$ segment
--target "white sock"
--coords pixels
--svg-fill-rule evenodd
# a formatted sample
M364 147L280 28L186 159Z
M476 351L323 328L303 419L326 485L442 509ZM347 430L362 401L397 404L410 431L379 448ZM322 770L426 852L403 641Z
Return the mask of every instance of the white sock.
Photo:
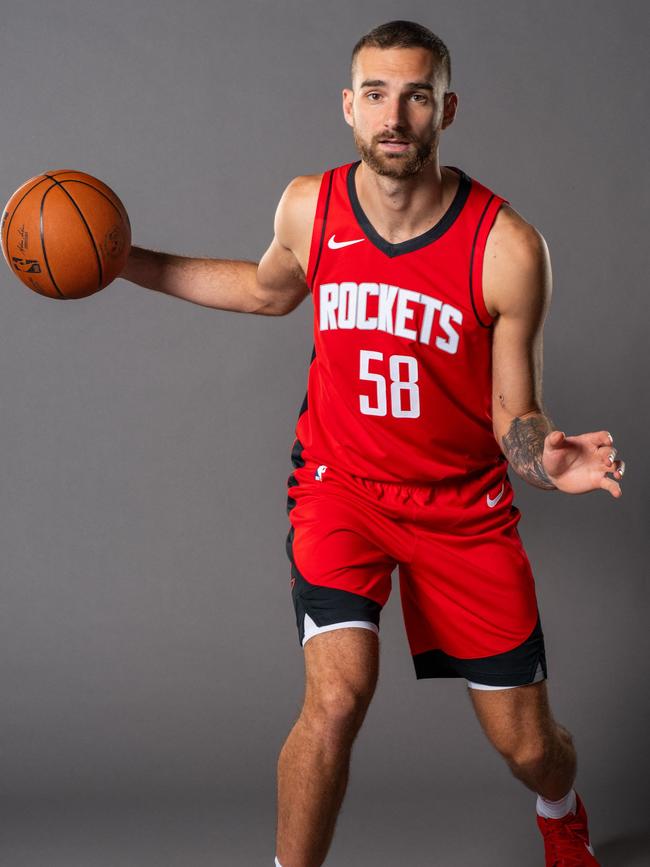
M571 812L575 814L577 807L575 790L572 788L566 796L560 800L554 801L548 800L539 795L537 799L536 808L537 814L543 817L551 819L558 819L562 818Z
M282 867L282 866L279 861L277 857L275 857L275 867Z

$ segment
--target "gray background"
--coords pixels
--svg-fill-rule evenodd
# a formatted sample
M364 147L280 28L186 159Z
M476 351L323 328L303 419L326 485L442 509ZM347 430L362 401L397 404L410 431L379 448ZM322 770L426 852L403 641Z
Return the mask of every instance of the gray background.
M352 45L369 28L398 16L423 22L448 42L460 105L455 125L443 135L441 157L501 193L546 236L554 264L555 292L545 336L545 401L552 419L570 434L609 428L628 467L620 502L603 492L577 497L543 493L514 478L523 517L519 527L533 565L548 648L551 695L556 716L574 732L579 752L579 790L587 801L594 840L604 865L647 865L648 685L647 479L648 167L647 9L643 2L369 2L161 2L133 0L2 3L0 31L0 198L4 202L25 179L48 169L75 168L99 176L118 192L130 213L136 244L185 254L257 260L271 240L275 205L289 179L357 158L339 106ZM59 304L28 292L3 265L0 401L1 729L2 863L10 867L270 865L273 859L275 759L303 698L303 664L289 596L285 509L289 454L311 351L310 301L285 319L245 316L210 310L118 281L91 299ZM396 593L383 612L381 682L353 756L352 779L328 865L533 867L543 861L531 794L515 781L479 731L461 680L415 682Z

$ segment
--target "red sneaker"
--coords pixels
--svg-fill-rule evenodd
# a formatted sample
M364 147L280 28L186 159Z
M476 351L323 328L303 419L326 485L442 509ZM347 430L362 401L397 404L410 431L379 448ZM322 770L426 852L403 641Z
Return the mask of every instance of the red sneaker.
M576 794L576 813L570 813L559 819L549 819L537 815L537 824L544 838L545 849L546 867L601 867L594 856L594 852L589 842L588 821L586 812L580 797Z

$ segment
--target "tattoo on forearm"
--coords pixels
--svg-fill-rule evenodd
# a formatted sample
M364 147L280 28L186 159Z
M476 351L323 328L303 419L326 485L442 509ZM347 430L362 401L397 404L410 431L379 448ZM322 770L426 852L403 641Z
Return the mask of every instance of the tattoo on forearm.
M555 487L548 477L543 467L542 458L545 438L555 427L547 416L541 414L537 414L524 418L518 417L514 418L508 431L502 438L502 446L504 453L514 470L525 480L535 486L545 489L554 489Z

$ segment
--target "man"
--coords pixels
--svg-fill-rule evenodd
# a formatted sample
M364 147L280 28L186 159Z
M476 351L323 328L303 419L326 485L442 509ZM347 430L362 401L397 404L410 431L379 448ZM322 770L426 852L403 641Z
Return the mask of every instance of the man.
M568 437L553 426L542 405L542 329L552 290L549 257L543 237L501 198L459 169L439 165L438 141L457 113L457 95L450 91L450 53L440 39L421 25L397 20L374 29L355 45L352 60L352 87L343 91L343 116L352 129L361 161L290 182L278 205L273 242L259 263L183 258L134 248L123 277L207 307L283 316L313 292L315 342L306 397L298 419L289 487L291 586L306 669L305 705L279 756L276 866L317 867L324 862L346 787L351 748L373 694L377 680L379 614L389 595L391 572L398 565L406 629L417 677L465 677L479 722L516 777L537 795L537 820L544 839L547 866L596 865L583 804L573 788L577 760L571 734L554 720L548 701L544 644L531 569L516 528L519 519L507 467L538 488L576 494L601 488L618 498L624 468L607 430Z

